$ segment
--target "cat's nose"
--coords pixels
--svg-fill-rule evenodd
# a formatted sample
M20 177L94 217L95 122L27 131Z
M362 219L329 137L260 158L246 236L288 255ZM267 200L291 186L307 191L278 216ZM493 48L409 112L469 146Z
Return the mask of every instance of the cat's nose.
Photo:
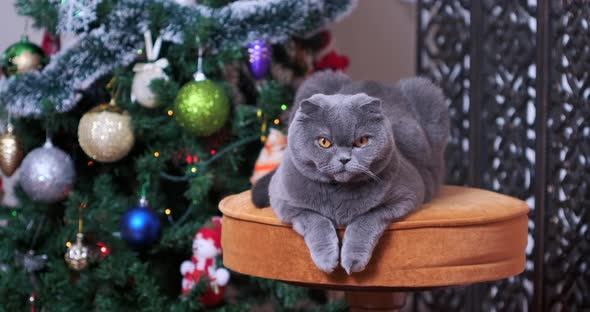
M339 161L344 165L350 161L352 159L350 158L340 158Z

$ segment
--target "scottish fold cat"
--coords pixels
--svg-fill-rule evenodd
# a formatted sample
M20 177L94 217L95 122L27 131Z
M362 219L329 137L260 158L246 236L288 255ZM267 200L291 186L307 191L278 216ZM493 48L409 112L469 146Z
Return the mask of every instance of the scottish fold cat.
M441 90L426 79L414 78L403 80L395 87L372 81L353 81L343 73L323 72L313 76L304 83L298 91L290 118L288 133L288 145L283 161L274 174L266 176L254 187L253 200L257 206L267 206L268 200L281 221L292 224L294 230L302 236L310 251L312 260L323 272L332 272L339 264L348 273L362 271L368 263L381 235L391 222L404 217L435 195L445 174L444 153L449 135L449 121L447 105ZM346 226L341 247L336 231L336 226Z

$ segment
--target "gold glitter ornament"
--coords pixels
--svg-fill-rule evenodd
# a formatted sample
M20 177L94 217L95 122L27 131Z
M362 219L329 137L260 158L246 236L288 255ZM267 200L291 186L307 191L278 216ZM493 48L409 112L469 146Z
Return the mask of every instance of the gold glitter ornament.
M201 81L191 81L182 87L177 96L174 105L174 116L179 125L188 131L199 136L208 136L219 130L225 123L228 118L230 110L230 102L223 89L211 80L203 80Z
M83 115L78 126L78 140L81 147L88 156L100 162L108 163L118 161L127 155L133 146L135 140L131 124L131 119L128 113L121 110L118 106L111 104L101 104Z
M82 270L88 265L89 259L89 248L82 243L83 237L83 233L78 233L76 243L69 247L64 256L65 261L71 269L78 271Z
M16 170L20 165L23 159L24 155L22 144L20 140L17 136L13 134L13 126L9 123L7 126L7 132L0 137L0 168L5 176L9 177L13 175Z

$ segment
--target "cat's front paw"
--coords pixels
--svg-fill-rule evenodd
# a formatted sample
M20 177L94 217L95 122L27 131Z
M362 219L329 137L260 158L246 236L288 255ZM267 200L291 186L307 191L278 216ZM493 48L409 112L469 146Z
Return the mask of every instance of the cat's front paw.
M354 248L348 244L345 243L342 248L341 253L341 266L349 275L355 272L359 272L364 270L369 261L371 257L371 252L363 248Z
M310 249L311 254L311 258L318 268L324 272L329 273L333 272L338 265L339 256L339 252L338 241L327 244L322 244L322 246L316 246Z

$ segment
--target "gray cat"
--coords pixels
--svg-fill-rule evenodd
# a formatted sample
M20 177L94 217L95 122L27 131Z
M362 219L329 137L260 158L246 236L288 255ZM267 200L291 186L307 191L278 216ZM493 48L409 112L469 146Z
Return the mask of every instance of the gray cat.
M254 188L253 199L257 206L266 206L269 200L275 212L283 222L291 223L295 231L303 236L314 262L322 271L331 272L337 267L339 259L342 267L348 274L364 270L381 235L391 222L402 218L419 207L435 195L445 174L444 153L449 135L449 120L447 107L442 91L426 79L414 78L403 80L395 87L372 81L355 82L342 73L323 72L313 76L304 83L297 93L288 131L288 146L283 160L274 175L265 177ZM341 250L336 230L336 225L346 225Z

